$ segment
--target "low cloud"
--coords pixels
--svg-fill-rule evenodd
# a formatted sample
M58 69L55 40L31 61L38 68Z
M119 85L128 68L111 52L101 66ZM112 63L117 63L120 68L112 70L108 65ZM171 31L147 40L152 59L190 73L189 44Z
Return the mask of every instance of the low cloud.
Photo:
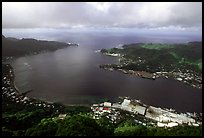
M182 2L178 3L172 2L166 3L168 2L160 3L156 2L152 3L148 2L131 2L133 3L127 2L128 3L120 2L116 3L96 2L64 2L48 3L44 2L40 3L34 2L24 3L18 2L14 3L10 2L2 2L2 28L81 28L85 27L100 28L151 28L172 28L196 30L202 30L202 2Z

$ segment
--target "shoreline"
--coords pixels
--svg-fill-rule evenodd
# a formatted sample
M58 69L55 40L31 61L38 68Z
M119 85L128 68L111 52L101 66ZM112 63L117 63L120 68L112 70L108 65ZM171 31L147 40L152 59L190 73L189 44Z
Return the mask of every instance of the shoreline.
M9 64L11 67L12 73L12 77L13 75L11 83L17 94L17 95L21 96L19 95L22 95L26 96L26 94L34 90L29 90L25 92L21 92L17 86L16 85L15 80L15 76L14 72L13 67Z
M13 75L11 80L13 80L10 84L10 86L14 88L16 92L16 96L19 97L23 97L20 99L23 99L27 97L28 99L30 99L26 101L39 104L40 103L51 104L51 105L55 103L59 103L58 102L52 102L50 101L44 100L37 98L28 97L25 95L28 93L21 93L20 91L15 84L15 79L14 81L15 76ZM67 104L65 103L59 102L61 104L65 106L78 107L76 106L90 107L92 103L85 103L71 104L72 103ZM118 98L122 98L121 96ZM26 91L29 92L31 91Z
M130 113L132 113L133 117L135 115L139 115L145 118L143 121L146 119L148 119L153 125L156 120L156 123L154 124L159 126L159 123L167 125L169 123L176 123L176 127L178 125L182 125L197 126L202 125L202 113L182 112L178 113L175 109L169 108L163 108L145 104L146 103L141 102L141 100L133 99L129 97L123 97L125 98L119 97L119 98L123 100L119 103L119 102L114 103L110 102L106 102L93 104L91 108L95 114L94 118L99 119L98 114L101 114L105 112L109 112L110 113L115 111L116 110L121 110L126 111ZM118 120L113 118L110 120L114 121ZM142 124L145 125L147 124Z
M139 71L123 69L117 68L118 67L122 67L122 65L110 64L103 64L98 66L100 67L98 68L101 68L105 70L112 71L110 72L115 71L116 71L120 72L124 74L127 74L140 77L146 79L156 80L158 78L163 77L167 79L171 78L175 80L183 83L187 85L197 89L202 90L202 84L198 84L196 85L186 81L185 79L180 78L179 73L175 72L158 72L152 73L144 71Z
M21 92L18 88L15 83L15 76L13 68L10 63L8 64L9 63L5 63L9 66L10 72L9 76L10 78L10 87L14 89L16 96L17 97L21 97L22 99L26 98L28 102L38 103L42 103L51 104L51 105L57 103L59 102L54 102L46 100L43 100L39 98L30 97L26 96L27 94L33 91L33 89L29 90L25 92ZM65 106L80 107L78 106L89 107L92 105L90 104L64 104L60 102L59 103Z

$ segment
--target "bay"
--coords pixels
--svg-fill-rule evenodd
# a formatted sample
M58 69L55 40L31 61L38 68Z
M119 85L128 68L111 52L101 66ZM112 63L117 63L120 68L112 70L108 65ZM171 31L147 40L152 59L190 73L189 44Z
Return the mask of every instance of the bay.
M11 63L14 69L15 75L16 76L15 81L18 88L23 92L32 89L34 90L27 95L29 96L53 102L60 102L64 104L90 104L102 101L105 97L115 102L119 96L128 96L134 99L139 99L146 104L155 106L175 109L180 112L202 112L202 90L195 89L180 82L175 80L162 78L155 80L150 80L116 72L118 71L111 72L98 68L99 64L118 63L118 58L103 55L100 53L96 53L95 51L102 48L108 48L115 47L121 44L141 42L149 42L174 43L192 41L187 37L178 37L146 36L141 36L130 34L121 35L109 34L73 34L68 34L61 36L56 36L56 40L61 41L78 43L80 47L70 47L52 52L43 53L36 55L27 56L14 59Z

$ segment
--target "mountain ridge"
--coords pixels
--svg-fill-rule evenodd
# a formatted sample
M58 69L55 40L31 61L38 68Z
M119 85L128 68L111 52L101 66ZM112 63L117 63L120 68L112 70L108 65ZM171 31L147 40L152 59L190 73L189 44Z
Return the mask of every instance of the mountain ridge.
M30 54L39 53L43 51L53 51L61 48L65 48L71 46L71 44L68 44L64 42L52 41L43 40L39 40L31 38L25 38L19 39L11 37L5 37L3 34L2 36L2 56L4 57L8 57L12 56L15 57L24 56Z

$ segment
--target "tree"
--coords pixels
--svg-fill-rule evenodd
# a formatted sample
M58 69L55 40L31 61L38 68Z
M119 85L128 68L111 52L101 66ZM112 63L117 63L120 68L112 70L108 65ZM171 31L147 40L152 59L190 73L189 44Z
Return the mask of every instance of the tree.
M51 119L53 118L50 118L46 119L42 119L40 123L31 128L28 129L25 134L27 136L54 136L58 128L58 124Z
M101 128L95 121L95 120L90 118L78 115L75 115L68 118L65 118L61 124L60 125L56 133L56 136L97 136L104 135L101 132L102 129Z

